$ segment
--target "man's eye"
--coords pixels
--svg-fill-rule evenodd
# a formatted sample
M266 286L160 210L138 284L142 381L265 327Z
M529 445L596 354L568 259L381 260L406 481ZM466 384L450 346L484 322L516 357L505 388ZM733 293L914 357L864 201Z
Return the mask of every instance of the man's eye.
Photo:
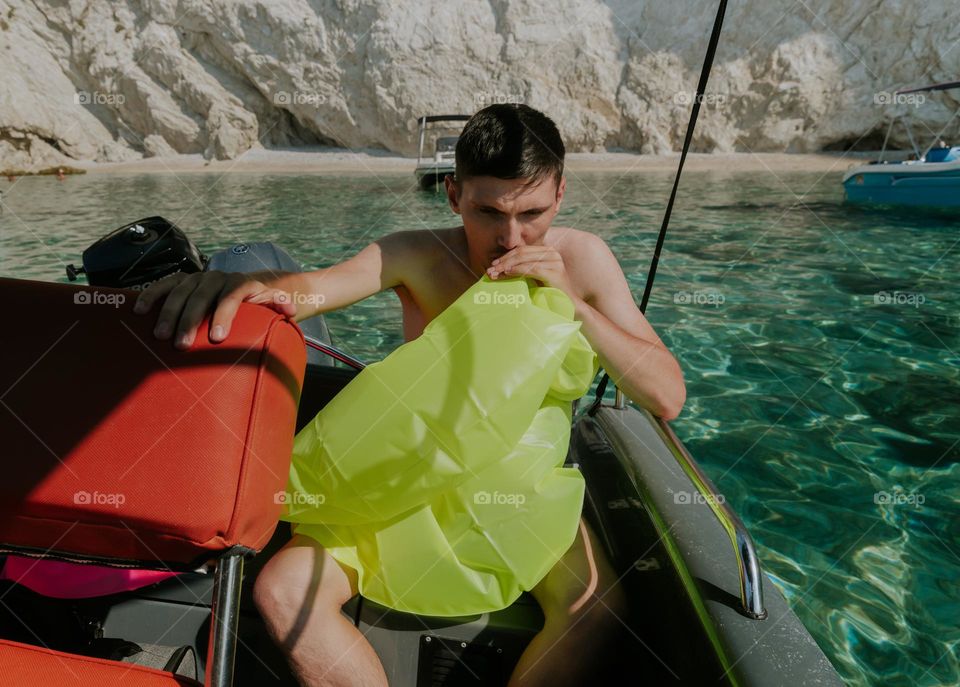
M537 216L541 215L545 211L537 209L539 210L533 210L527 211L523 214L530 216Z

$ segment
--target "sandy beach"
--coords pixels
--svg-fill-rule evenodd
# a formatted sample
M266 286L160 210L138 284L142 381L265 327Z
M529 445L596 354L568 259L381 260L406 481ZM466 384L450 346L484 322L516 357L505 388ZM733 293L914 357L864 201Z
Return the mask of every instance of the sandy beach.
M273 149L255 148L232 160L205 160L200 154L182 155L114 163L76 162L74 166L95 174L188 173L277 173L316 174L345 173L353 174L412 173L417 159L397 156L377 150L353 151L343 149L319 148ZM684 171L745 172L817 172L842 171L864 157L863 155L758 153L727 153L705 154L689 154ZM676 169L680 155L646 155L606 152L602 153L569 153L566 158L566 167L571 173L598 171L650 173L667 173Z

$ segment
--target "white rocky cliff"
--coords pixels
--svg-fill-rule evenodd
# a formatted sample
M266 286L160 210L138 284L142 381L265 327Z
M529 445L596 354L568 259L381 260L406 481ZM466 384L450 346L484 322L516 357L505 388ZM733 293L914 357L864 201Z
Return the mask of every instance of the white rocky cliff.
M33 0L0 0L0 168L18 168L88 159L105 161L198 152L213 158L235 158L256 144L268 147L324 144L415 153L416 118L422 114L472 112L488 102L518 100L547 111L558 123L571 151L619 149L661 154L679 148L715 8L713 0L560 0L553 2L505 0L272 0ZM695 145L699 151L810 151L848 146L867 134L860 147L879 142L890 114L909 110L935 132L960 104L960 93L932 95L923 103L882 104L884 93L902 86L960 78L960 7L955 0L821 1L747 0L731 3Z

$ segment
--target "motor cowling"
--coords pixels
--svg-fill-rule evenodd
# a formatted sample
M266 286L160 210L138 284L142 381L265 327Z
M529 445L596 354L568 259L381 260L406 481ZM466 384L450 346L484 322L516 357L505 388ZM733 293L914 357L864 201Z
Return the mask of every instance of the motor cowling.
M73 282L81 272L85 274L90 285L123 288L143 289L155 281L177 272L192 273L202 271L207 259L179 227L160 216L153 216L130 223L108 234L88 247L82 254L83 267L78 269L72 264L66 267L68 279Z

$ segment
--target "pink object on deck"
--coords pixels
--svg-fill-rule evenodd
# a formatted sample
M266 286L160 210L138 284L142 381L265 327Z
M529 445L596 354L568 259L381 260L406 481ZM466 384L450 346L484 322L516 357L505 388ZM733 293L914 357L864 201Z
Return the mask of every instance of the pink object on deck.
M174 576L175 572L119 568L66 562L9 555L0 574L0 579L9 579L45 596L60 598L82 598L106 595L128 591L149 585Z

